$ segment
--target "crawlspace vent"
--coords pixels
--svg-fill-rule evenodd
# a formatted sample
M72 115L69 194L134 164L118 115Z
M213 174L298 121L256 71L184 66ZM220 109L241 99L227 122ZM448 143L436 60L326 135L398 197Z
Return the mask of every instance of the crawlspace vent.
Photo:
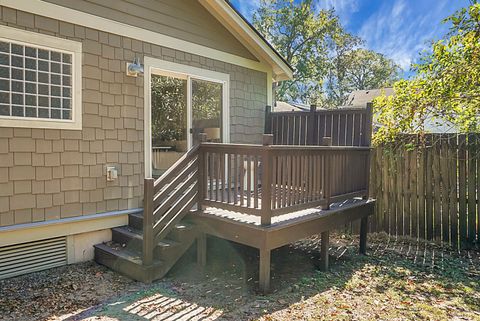
M0 279L7 278L24 274L56 267L67 264L67 254L66 237L59 237L61 238L56 238L1 247L0 248Z

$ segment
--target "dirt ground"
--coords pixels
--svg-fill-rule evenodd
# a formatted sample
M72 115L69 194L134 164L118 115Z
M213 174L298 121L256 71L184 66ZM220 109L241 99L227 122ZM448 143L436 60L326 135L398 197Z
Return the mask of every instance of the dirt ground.
M257 292L257 270L258 258L255 250L216 239L210 239L208 264L203 270L195 264L193 250L184 257L163 280L147 285L132 281L92 262L73 265L0 281L0 320L202 320L480 320L480 252L472 250L460 253L430 244L405 240L395 240L383 235L369 236L368 256L358 255L358 243L355 237L335 235L331 242L330 272L321 272L317 269L320 247L319 238L312 238L277 250L272 253L272 293L265 297Z

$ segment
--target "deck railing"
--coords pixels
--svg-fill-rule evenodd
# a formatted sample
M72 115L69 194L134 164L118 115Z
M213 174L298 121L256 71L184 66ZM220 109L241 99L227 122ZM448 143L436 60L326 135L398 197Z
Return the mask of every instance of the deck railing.
M307 208L317 207L328 208L331 203L354 197L367 197L368 191L369 147L325 146L287 146L271 145L267 138L265 145L254 145L202 143L189 151L157 180L149 178L145 179L144 193L143 242L143 263L148 266L152 264L154 247L196 204L198 208L213 207L252 215L261 216L261 225L271 225L272 217ZM271 140L272 135L265 135Z
M358 196L366 196L368 188L368 165L370 148L366 147L299 146L220 144L205 143L201 145L199 150L202 167L199 172L203 173L199 182L199 201L201 206L214 207L259 216L263 225L271 224L271 217L294 211L318 206L326 208L333 202Z
M372 127L372 111L373 107L371 103L367 103L365 108L345 107L341 107L333 109L318 109L314 104L309 111L272 112L270 106L267 106L265 114L265 134L273 134L273 145L320 145L323 137L330 137L332 141L332 146L370 146L371 133Z

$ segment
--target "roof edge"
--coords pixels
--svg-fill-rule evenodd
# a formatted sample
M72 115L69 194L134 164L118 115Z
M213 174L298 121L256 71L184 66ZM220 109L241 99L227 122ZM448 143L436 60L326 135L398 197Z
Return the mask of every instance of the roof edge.
M200 3L208 10L235 36L241 40L249 40L247 48L253 51L254 55L258 56L272 66L275 80L279 81L293 79L293 69L290 65L278 52L259 32L228 0L199 0Z

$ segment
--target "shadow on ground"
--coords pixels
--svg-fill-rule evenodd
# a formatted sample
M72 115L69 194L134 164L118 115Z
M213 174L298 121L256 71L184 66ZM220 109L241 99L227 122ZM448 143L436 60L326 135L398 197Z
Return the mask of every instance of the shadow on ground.
M272 253L272 293L265 296L257 292L257 274L258 258L256 250L214 238L210 239L208 264L203 270L195 264L195 253L193 249L176 265L165 279L144 290L129 296L124 296L96 310L70 319L75 320L94 315L96 320L245 320L256 319L301 320L309 317L315 319L351 319L354 315L361 319L410 316L411 318L426 319L432 316L436 319L444 319L462 315L475 316L476 311L480 311L479 252L455 253L451 250L409 240L394 240L384 236L372 240L368 256L357 255L358 245L355 237L334 237L331 249L331 269L327 274L316 269L319 261L320 244L318 239L314 238L281 248ZM438 309L429 306L439 304Z
M258 255L257 250L215 238L209 239L208 264L203 270L195 264L195 246L177 263L167 277L150 285L129 281L95 264L66 267L18 278L8 283L0 281L0 319L9 320L8 316L15 316L14 320L176 320L305 320L394 319L438 320L457 319L480 320L480 251L456 252L450 249L411 240L396 240L383 235L370 235L367 256L358 255L357 237L334 235L331 239L330 272L318 271L320 240L315 237L272 251L272 293L265 296L257 292ZM35 283L39 276L54 285L42 289L42 282ZM86 294L93 295L100 293L96 300L78 301ZM34 299L39 305L27 315L26 308ZM2 304L10 304L10 310L3 309ZM59 293L68 287L67 293ZM8 312L3 319L2 311Z

